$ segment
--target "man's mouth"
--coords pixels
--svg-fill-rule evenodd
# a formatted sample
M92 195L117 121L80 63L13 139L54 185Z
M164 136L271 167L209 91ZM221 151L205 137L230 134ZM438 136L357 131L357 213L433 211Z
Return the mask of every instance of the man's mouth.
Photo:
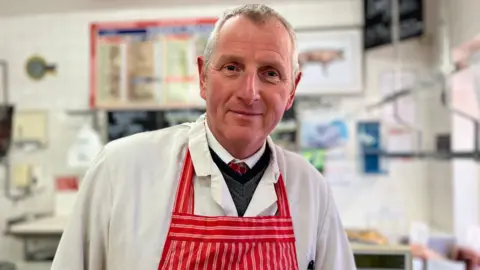
M242 110L232 110L233 113L246 116L258 116L262 114L258 112L256 112Z

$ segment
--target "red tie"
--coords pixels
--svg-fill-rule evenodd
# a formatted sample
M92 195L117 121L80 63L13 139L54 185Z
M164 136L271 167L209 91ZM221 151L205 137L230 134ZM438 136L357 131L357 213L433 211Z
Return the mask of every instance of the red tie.
M242 175L246 173L249 169L248 165L244 162L234 163L233 161L228 164L230 168L231 168L239 174Z

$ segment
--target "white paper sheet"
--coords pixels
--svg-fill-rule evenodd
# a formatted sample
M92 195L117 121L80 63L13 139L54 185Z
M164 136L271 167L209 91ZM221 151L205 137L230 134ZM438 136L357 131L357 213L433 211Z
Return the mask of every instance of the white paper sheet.
M355 169L355 164L352 162L348 162L348 160L341 160L337 161L333 160L327 160L325 163L325 170L323 174L328 183L332 186L350 186L353 184L354 180L358 178L357 173Z
M429 235L429 227L426 223L416 221L418 222L411 222L410 226L409 243L412 244L418 244L423 246L427 246L428 245Z
M398 74L393 71L386 71L381 74L380 79L380 89L382 98L395 93L400 90L408 88L413 87L416 81L416 76L414 72L410 71L403 71ZM411 96L405 96L397 99L397 107L396 107L398 114L404 122L411 124L416 124L415 103L415 99ZM390 124L397 124L398 122L394 116L394 110L395 108L393 104L389 104L382 107L383 111L383 120Z
M425 270L424 265L424 263L422 259L414 258L413 257L412 264L412 270Z
M471 248L475 250L480 252L480 227L478 226L470 226L467 230L467 245Z
M387 104L382 107L382 125L387 127L387 133L385 147L387 151L396 152L408 152L416 150L415 147L415 141L417 134L408 128L417 126L415 97L407 96L397 99L396 104ZM411 87L415 84L416 76L414 72L403 71L398 75L392 71L388 71L381 74L380 81L380 89L382 98L392 94L400 90Z
M85 125L79 132L73 146L69 149L67 161L68 166L72 168L77 168L84 169L88 168L93 160L101 150L103 146L100 137L97 132L90 127L90 125Z
M426 270L466 270L466 267L464 263L460 262L456 262L445 260L427 260L426 263Z

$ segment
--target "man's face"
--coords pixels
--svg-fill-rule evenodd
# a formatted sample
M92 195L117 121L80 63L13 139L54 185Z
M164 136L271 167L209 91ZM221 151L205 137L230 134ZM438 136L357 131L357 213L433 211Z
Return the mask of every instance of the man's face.
M198 63L200 77L201 97L206 100L207 108L207 119L212 132L228 141L246 142L263 141L275 127L281 119L284 112L292 106L295 90L301 76L293 78L292 57L293 48L289 34L281 22L273 18L268 20L263 24L257 24L242 16L229 19L224 25L219 34L214 52L211 58L210 65L204 69L204 59L199 56Z

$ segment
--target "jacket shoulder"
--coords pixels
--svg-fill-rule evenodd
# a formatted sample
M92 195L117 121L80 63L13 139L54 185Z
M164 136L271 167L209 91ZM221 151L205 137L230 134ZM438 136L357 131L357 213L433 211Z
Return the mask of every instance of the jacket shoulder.
M108 158L114 159L120 162L125 159L134 160L138 157L142 157L144 159L149 156L153 156L165 154L170 154L175 148L179 148L179 145L187 144L190 126L181 124L179 125L153 131L143 132L121 138L110 142L106 144L105 149Z
M307 190L311 192L315 191L316 196L328 194L328 186L327 182L321 173L305 158L299 154L282 148L276 145L277 161L279 163L279 167L285 179L286 185L295 186L300 185L302 190Z
M310 176L319 180L319 181L323 181L323 177L321 173L304 157L298 153L287 150L282 148L278 146L275 146L276 148L278 162L283 165L283 166L286 170L290 169L295 171L296 173L301 172L306 175L310 175Z
M330 208L332 204L332 194L328 183L320 172L305 158L299 154L284 149L277 146L277 156L280 170L283 176L288 195L290 201L290 205L301 205L304 216L303 218L314 224L314 229L311 233L316 233L317 229L322 227Z

